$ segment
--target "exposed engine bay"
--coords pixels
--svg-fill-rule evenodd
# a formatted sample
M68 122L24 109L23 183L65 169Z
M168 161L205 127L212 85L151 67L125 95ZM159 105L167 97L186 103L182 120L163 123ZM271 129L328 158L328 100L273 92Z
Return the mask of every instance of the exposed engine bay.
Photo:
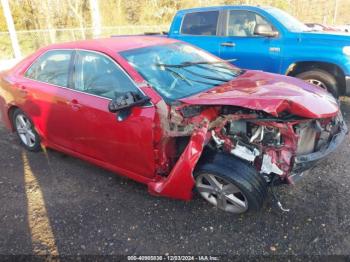
M300 119L296 118L287 120L279 119L274 120L261 118L237 120L228 120L224 126L211 130L212 140L214 143L209 144L219 150L223 150L249 162L264 176L267 182L271 182L272 176L277 175L282 179L287 179L287 182L293 182L288 180L288 175L293 172L294 156L298 156L308 154L320 150L327 145L335 133L339 132L339 119L337 117L332 119Z
M262 112L229 106L214 107L192 106L187 107L171 107L170 115L170 124L164 130L165 140L171 143L170 137L178 138L191 136L195 130L207 125L205 142L204 146L216 151L220 151L231 154L252 164L256 169L265 178L267 182L271 181L273 177L277 176L281 182L289 183L293 183L293 175L300 173L305 170L298 170L294 169L295 157L309 154L321 150L327 146L334 135L340 131L341 113L337 116L325 119L308 119L286 113L280 115L282 117L274 117ZM174 163L178 160L179 154L171 156L176 159L169 161ZM160 169L164 171L171 169L173 165ZM160 152L170 151L163 148ZM167 160L163 159L163 163L169 163ZM182 153L183 147L177 150ZM163 154L164 159L170 156ZM164 123L169 123L168 121L160 121ZM161 144L165 147L165 143Z

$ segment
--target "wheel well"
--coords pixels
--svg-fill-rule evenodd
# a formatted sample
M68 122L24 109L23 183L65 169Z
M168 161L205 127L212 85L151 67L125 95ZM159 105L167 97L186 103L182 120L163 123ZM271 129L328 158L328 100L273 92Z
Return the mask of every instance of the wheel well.
M288 71L287 71L286 75L291 76L295 76L303 72L309 71L315 69L320 69L325 71L331 74L336 78L339 88L339 94L341 95L345 93L345 75L343 71L340 67L336 65L331 63L321 62L315 62L311 61L309 62L301 62L295 63L289 67Z
M13 113L14 113L16 109L20 109L16 106L11 106L8 111L8 114L9 122L11 125L12 130L14 130L13 122L12 121L13 117Z

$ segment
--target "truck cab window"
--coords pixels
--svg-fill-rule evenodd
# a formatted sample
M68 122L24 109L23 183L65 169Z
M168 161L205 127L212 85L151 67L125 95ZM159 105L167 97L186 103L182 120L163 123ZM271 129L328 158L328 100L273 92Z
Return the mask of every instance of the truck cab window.
M198 12L186 14L184 18L182 23L181 32L182 34L197 35L216 35L218 22L219 12L217 11L210 11L206 12Z
M260 24L269 26L273 29L272 25L259 15L255 13L247 11L233 10L232 9L229 13L227 28L227 35L230 36L251 37L255 36L254 33L255 26Z

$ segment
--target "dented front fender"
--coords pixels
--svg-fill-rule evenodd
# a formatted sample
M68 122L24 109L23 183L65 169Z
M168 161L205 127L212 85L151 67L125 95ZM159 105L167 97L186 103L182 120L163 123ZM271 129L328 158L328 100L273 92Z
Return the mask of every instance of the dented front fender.
M201 127L194 131L187 146L175 165L168 176L156 182L150 182L148 185L148 189L151 194L159 196L165 196L183 200L190 200L192 197L192 190L194 186L195 182L193 176L193 172L196 165L203 151L205 143L208 138L208 123L206 123Z

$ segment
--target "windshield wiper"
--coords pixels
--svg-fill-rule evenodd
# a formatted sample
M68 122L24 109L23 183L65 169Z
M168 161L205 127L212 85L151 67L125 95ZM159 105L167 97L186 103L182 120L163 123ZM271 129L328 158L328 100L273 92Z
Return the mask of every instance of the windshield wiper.
M212 85L214 85L214 83L203 82L203 81L193 79L189 78L188 78L177 72L169 68L165 68L165 70L169 71L172 75L184 81L190 85L191 86L193 86L194 85L190 82L195 82L203 84ZM219 79L221 80L215 79L213 79L201 76L202 77L211 80L223 82L227 82L227 80ZM187 70L185 71L189 71L191 70Z
M208 64L222 64L224 63L236 61L236 59L228 59L230 60L220 61L207 61L189 62L183 62L179 64L166 64L160 63L154 65L159 66L179 68L187 67L195 65ZM229 67L228 69L230 69Z
M204 65L225 63L231 60L226 60L228 61L218 61L212 62L208 61L190 62L184 62L180 64L166 64L158 63L153 65L160 67L161 67L168 71L172 72L172 74L177 73L175 74L180 74L174 70L170 69L173 68L181 69L193 75L206 79L215 81L226 82L230 81L232 79L213 77L209 76L200 74L186 68L186 67L195 66L199 67L205 70L211 70L226 74L232 77L236 77L244 72L244 70L233 68L228 68L220 66L217 67L221 68L219 69L214 67L210 68L203 66ZM220 69L227 69L225 70L232 71L239 71L234 73L224 72ZM183 80L183 78L187 79L182 75L180 75L182 80Z
M207 76L194 72L189 69L185 68L180 68L183 70L193 75L206 79L215 81L226 82L230 81L232 79L227 79L223 78L213 77Z
M205 70L211 71L213 70L218 72L221 73L234 77L236 77L244 73L245 71L241 69L228 68L221 66L210 67L210 68L205 66L205 64L195 64L193 65L201 68ZM228 71L230 72L225 72L219 69L229 70ZM235 71L235 72L232 71L236 70ZM185 70L184 67L183 69Z
M171 74L177 78L182 80L189 84L190 86L194 86L193 85L190 81L189 79L188 79L180 73L177 72L169 68L165 68L165 70L169 71Z
M189 70L184 68L192 66L196 66L206 70L213 70L218 72L221 73L229 75L233 77L236 77L244 73L245 71L241 69L232 67L233 68L216 65L217 68L213 67L209 68L204 66L204 65L208 65L221 64L231 61L235 61L237 59L230 59L232 60L218 61L208 61L188 62L184 62L180 64L170 64L156 63L155 66L166 68L180 68L187 71ZM223 70L219 70L219 68L231 71L231 73L222 71ZM222 78L218 81L223 80ZM212 79L215 80L219 80L217 79ZM226 82L228 81L230 80L226 80Z

